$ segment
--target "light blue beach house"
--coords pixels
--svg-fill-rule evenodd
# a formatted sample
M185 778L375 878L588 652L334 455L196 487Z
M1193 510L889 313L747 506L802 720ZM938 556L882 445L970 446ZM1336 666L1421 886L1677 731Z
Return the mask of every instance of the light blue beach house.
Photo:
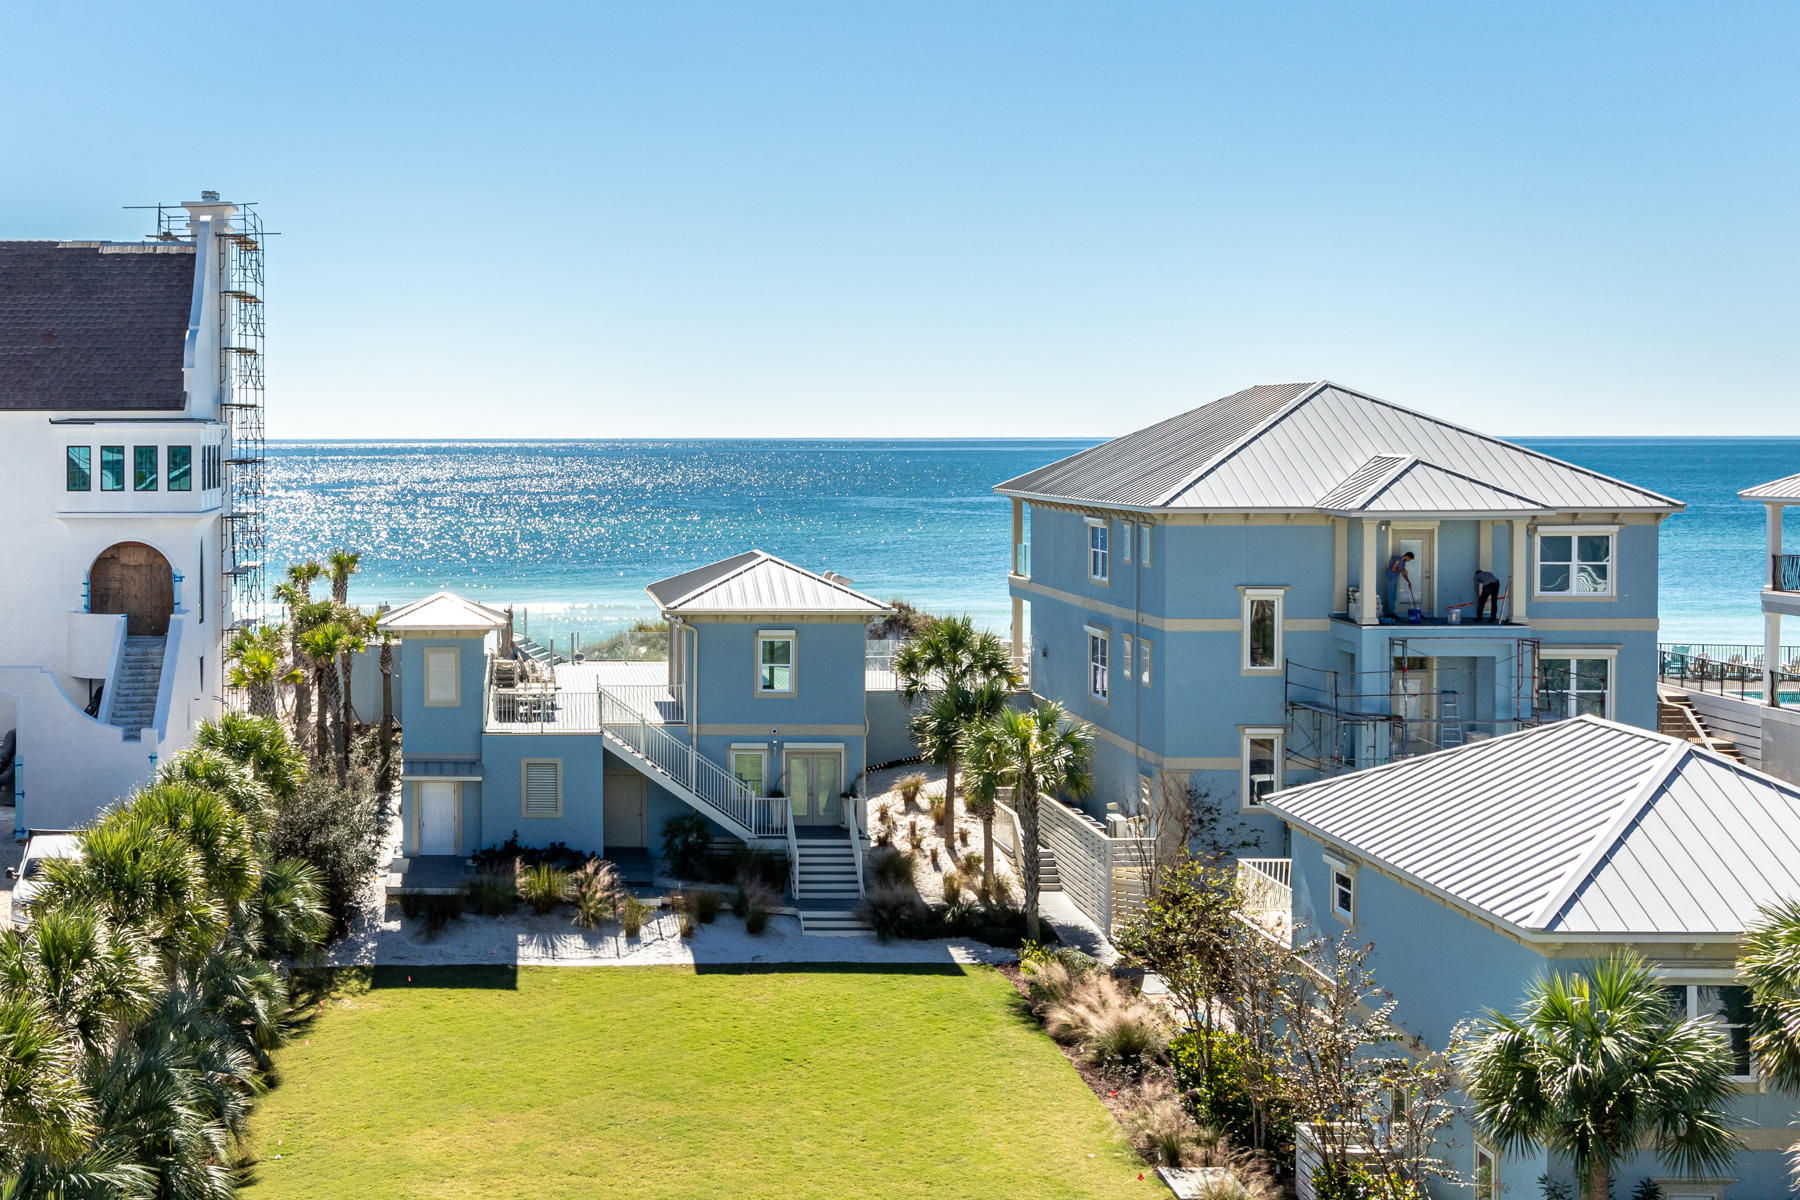
M1570 716L1592 714L1650 728L1656 724L1658 524L1683 506L1675 500L1329 382L1256 386L997 485L1012 501L1014 651L1038 696L1059 701L1094 728L1096 790L1084 807L1103 835L1122 832L1121 821L1202 795L1279 849L1283 824L1262 810L1262 797L1290 783L1372 766ZM1060 837L1050 838L1065 886L1098 841ZM1479 622L1480 580L1494 582Z
M689 811L707 818L715 841L759 847L789 856L793 897L809 931L854 927L867 825L862 784L865 773L867 625L891 613L889 606L854 590L842 576L816 574L756 550L652 584L646 589L667 623L667 660L538 664L513 652L509 614L445 592L393 610L380 623L400 640L404 727L401 890L436 890L459 882L465 856L515 836L526 846L565 845L618 862L629 878L649 883L665 823Z
M1646 1177L1658 1181L1664 1200L1769 1200L1792 1195L1785 1149L1794 1141L1795 1097L1771 1089L1753 1062L1742 1022L1748 997L1736 974L1738 939L1760 905L1800 895L1800 789L1697 744L1591 716L1581 717L1278 792L1264 802L1291 830L1290 890L1269 885L1262 864L1241 867L1265 910L1283 924L1328 937L1346 930L1373 944L1377 982L1396 997L1399 1023L1432 1050L1444 1050L1456 1025L1491 1008L1512 1011L1534 977L1580 969L1620 948L1632 948L1656 964L1678 1011L1715 1018L1731 1039L1739 1064L1737 1111L1746 1148L1723 1178L1683 1179L1644 1152L1613 1173L1622 1197ZM1573 1184L1569 1163L1551 1155L1500 1156L1459 1119L1444 1151L1452 1166L1476 1182L1475 1200L1536 1195L1539 1175ZM1469 1189L1433 1185L1433 1195L1468 1197Z

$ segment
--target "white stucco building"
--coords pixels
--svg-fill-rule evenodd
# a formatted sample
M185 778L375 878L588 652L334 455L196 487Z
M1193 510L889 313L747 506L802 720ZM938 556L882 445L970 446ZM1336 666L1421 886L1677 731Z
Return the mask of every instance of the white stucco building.
M0 476L9 482L0 505L7 569L0 573L0 743L13 731L14 759L0 762L0 794L15 804L15 831L76 825L150 777L157 760L185 744L195 723L219 710L223 648L245 580L260 587L260 565L245 556L250 545L260 545L260 517L243 504L248 479L260 494L261 436L260 233L237 207L210 194L162 218L163 236L139 243L0 241Z

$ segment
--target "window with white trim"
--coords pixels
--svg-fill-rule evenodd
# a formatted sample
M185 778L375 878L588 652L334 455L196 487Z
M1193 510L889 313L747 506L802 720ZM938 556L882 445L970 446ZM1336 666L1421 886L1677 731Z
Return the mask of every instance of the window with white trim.
M1139 545L1139 561L1141 566L1146 567L1152 566L1152 545L1153 537L1151 524L1146 522L1138 525Z
M1107 522L1093 519L1088 519L1088 567L1090 580L1100 582L1108 582L1110 565L1109 560L1110 548L1109 527Z
M1472 1173L1474 1200L1501 1200L1499 1162L1495 1153L1486 1146L1478 1142L1474 1145L1474 1165Z
M522 790L521 815L526 818L561 818L563 813L562 759L524 759L521 763Z
M767 749L762 746L734 746L730 750L730 759L733 776L738 783L748 789L750 795L759 797L763 795L766 785Z
M427 646L423 652L424 676L424 704L428 707L454 707L460 705L461 648L453 646Z
M1612 714L1613 658L1609 655L1565 654L1545 654L1539 659L1538 708L1545 719L1556 720L1583 715L1611 718Z
M1139 681L1142 686L1147 688L1152 686L1153 650L1153 643L1151 639L1140 638L1138 645L1138 661Z
M1123 634L1121 643L1120 672L1122 680L1128 683L1133 679L1135 668L1135 646L1133 636L1129 634Z
M1243 648L1242 665L1245 670L1280 670L1282 666L1282 622L1285 590L1269 588L1243 590Z
M1106 701L1109 696L1109 631L1086 626L1088 654L1088 690L1091 698Z
M757 636L757 693L762 694L790 694L795 692L796 638L792 631L762 631Z
M1136 525L1132 522L1121 522L1121 558L1123 563L1130 564L1133 559Z
M1260 809L1267 796L1281 787L1282 746L1284 730L1278 727L1244 729L1241 734L1241 752L1240 807L1245 810Z
M1733 1077L1740 1081L1754 1081L1756 1077L1750 1042L1750 1016L1751 994L1747 987L1735 984L1671 983L1663 987L1671 1008L1678 1017L1706 1021L1714 1025L1729 1042L1734 1060Z
M1327 854L1324 858L1329 874L1329 903L1332 914L1346 921L1354 921L1356 894L1356 880L1354 867L1345 860Z
M1614 569L1616 530L1609 527L1562 527L1550 526L1537 529L1537 549L1536 594L1540 596L1612 596L1615 588Z

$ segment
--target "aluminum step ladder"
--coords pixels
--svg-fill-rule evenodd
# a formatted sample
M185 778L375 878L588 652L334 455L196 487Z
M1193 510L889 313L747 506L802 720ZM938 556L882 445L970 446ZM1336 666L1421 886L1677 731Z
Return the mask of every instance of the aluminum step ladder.
M1461 723L1457 691L1447 691L1440 697L1439 716L1439 747L1444 749L1463 746L1466 740L1465 730Z

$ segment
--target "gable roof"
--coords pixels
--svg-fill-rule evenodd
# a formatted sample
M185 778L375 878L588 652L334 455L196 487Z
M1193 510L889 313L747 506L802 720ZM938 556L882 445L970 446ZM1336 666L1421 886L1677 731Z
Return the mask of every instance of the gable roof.
M1338 500L1381 475L1373 459L1412 459L1423 468L1395 493L1382 512L1531 513L1561 511L1676 512L1683 507L1678 501L1496 438L1489 437L1326 381L1253 387L996 485L996 492L1023 498L1141 509L1184 511L1326 511L1323 498Z
M844 582L815 573L758 550L752 550L648 585L645 590L664 613L679 615L696 613L721 614L786 613L804 614L864 614L873 618L891 612L890 606L852 589Z
M1410 456L1377 455L1320 499L1315 507L1337 515L1405 513L1440 511L1501 516L1545 515L1555 510L1540 500L1503 489Z
M1736 935L1764 903L1800 894L1800 789L1682 740L1593 717L1580 717L1276 793L1266 805L1294 825L1465 907L1524 932L1554 935Z
M1737 493L1741 498L1761 500L1781 500L1800 501L1800 474L1795 474L1745 489Z
M434 631L484 631L501 628L507 623L507 613L466 599L447 591L442 591L389 611L380 617L378 623L380 628L400 633Z
M99 411L179 411L185 407L182 364L194 293L195 247L188 243L75 243L48 241L0 241L0 410Z

